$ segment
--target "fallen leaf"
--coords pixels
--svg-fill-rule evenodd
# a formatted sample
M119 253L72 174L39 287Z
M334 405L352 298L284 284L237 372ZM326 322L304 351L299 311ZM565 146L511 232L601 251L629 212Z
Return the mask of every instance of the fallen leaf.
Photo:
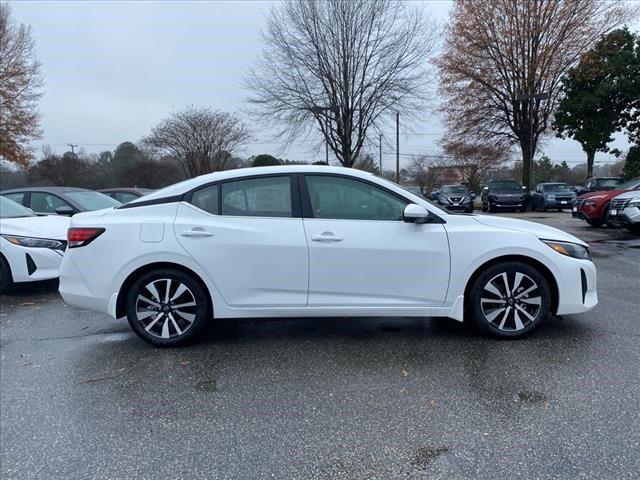
M19 305L21 306L32 306L36 304L33 302L24 302Z
M182 366L185 366L189 364L191 362L187 361L182 361L184 362L180 362L181 367Z
M406 377L408 376L408 372L406 370L402 369L402 374L405 378Z
M406 393L406 389L404 388L402 388L399 393L400 395L404 395Z

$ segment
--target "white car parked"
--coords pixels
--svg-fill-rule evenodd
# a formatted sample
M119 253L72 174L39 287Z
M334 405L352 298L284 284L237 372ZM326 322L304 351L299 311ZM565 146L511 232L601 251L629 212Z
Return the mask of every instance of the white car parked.
M62 259L66 246L66 237L70 221L69 217L36 215L33 211L7 198L0 196L0 295L9 284L44 280L58 278Z
M640 190L633 190L621 194L615 197L609 204L609 218L611 222L619 224L634 232L640 232Z
M565 314L588 311L597 304L596 273L586 243L562 231L534 223L501 217L451 214L395 184L360 170L322 166L283 166L245 169L219 172L184 181L117 208L74 215L68 237L69 247L63 261L60 291L66 303L103 312L117 318L126 316L134 332L152 345L173 346L196 336L210 318L329 316L447 316L459 321L473 318L484 331L503 337L521 336L536 328L548 313Z

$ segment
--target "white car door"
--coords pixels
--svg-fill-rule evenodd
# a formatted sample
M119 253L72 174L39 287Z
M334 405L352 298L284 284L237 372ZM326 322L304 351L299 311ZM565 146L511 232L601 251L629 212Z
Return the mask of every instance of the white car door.
M309 306L438 306L443 304L447 293L450 264L448 239L441 223L422 224L404 223L403 218L404 207L410 202L394 193L372 183L350 177L331 174L310 174L301 179L305 231L309 247Z
M179 206L174 224L176 235L180 243L207 273L229 306L242 307L305 306L307 301L308 275L308 251L302 222L297 201L293 201L291 178L288 174L235 179L204 187L193 193L189 204L184 203Z

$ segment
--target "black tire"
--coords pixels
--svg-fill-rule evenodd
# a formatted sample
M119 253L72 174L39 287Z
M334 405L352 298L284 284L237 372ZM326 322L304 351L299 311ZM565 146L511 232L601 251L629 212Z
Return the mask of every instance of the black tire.
M495 212L495 209L490 199L488 202L488 207L487 205L488 212L492 213Z
M533 212L537 209L536 208L535 202L532 202L531 205L531 212Z
M465 213L473 213L474 209L472 206L471 208L469 208L465 209Z
M158 347L171 347L185 344L198 336L211 316L208 299L208 293L204 287L190 275L175 269L161 269L144 274L135 281L127 293L126 302L126 312L129 323L134 332L144 341ZM139 300L139 296L146 297L146 301ZM148 289L149 284L155 291ZM165 290L169 286L169 295ZM170 301L166 302L167 297Z
M5 259L0 255L0 295L2 295L7 287L12 283L12 278L10 269Z
M483 212L487 212L487 207L485 202L483 200L481 206L481 211Z
M491 266L480 273L475 279L469 290L469 297L467 303L467 313L471 315L479 329L483 332L500 338L513 338L525 336L537 328L547 316L551 307L551 291L548 283L544 276L535 268L525 263L514 261L509 261ZM520 279L515 294L508 295L504 283L503 274L506 274L507 282L512 290L518 278ZM490 284L500 295L485 288ZM534 287L530 292L522 293Z
M522 214L523 213L527 211L527 207L525 206L522 207L520 207L519 210Z
M640 233L640 225L634 224L628 224L624 227L628 230L633 233Z
M593 219L586 219L586 222L591 226L597 228L602 227L604 224L604 219L602 218L595 218Z

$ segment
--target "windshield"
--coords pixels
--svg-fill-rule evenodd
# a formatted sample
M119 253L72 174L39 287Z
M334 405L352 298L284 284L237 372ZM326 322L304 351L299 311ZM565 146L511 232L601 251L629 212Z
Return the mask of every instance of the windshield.
M0 196L0 218L12 218L31 217L36 216L32 211L25 207L3 196Z
M493 181L489 183L489 188L493 189L504 190L521 190L521 187L519 183L515 181L504 180L502 181Z
M442 188L442 192L446 194L460 194L465 195L468 191L466 186L460 185L462 186L443 186Z
M113 207L121 206L122 203L108 196L98 192L84 191L72 191L65 194L72 200L80 205L84 209L90 211Z
M622 178L610 178L608 179L600 179L598 182L598 187L601 188L615 188L619 186L622 182ZM633 187L629 187L627 188L631 188Z
M564 183L557 183L555 184L550 184L544 185L542 186L542 190L546 192L570 192L570 186Z
M626 190L631 190L636 189L639 185L640 187L640 178L636 178L623 183L622 183L617 186L617 189Z

